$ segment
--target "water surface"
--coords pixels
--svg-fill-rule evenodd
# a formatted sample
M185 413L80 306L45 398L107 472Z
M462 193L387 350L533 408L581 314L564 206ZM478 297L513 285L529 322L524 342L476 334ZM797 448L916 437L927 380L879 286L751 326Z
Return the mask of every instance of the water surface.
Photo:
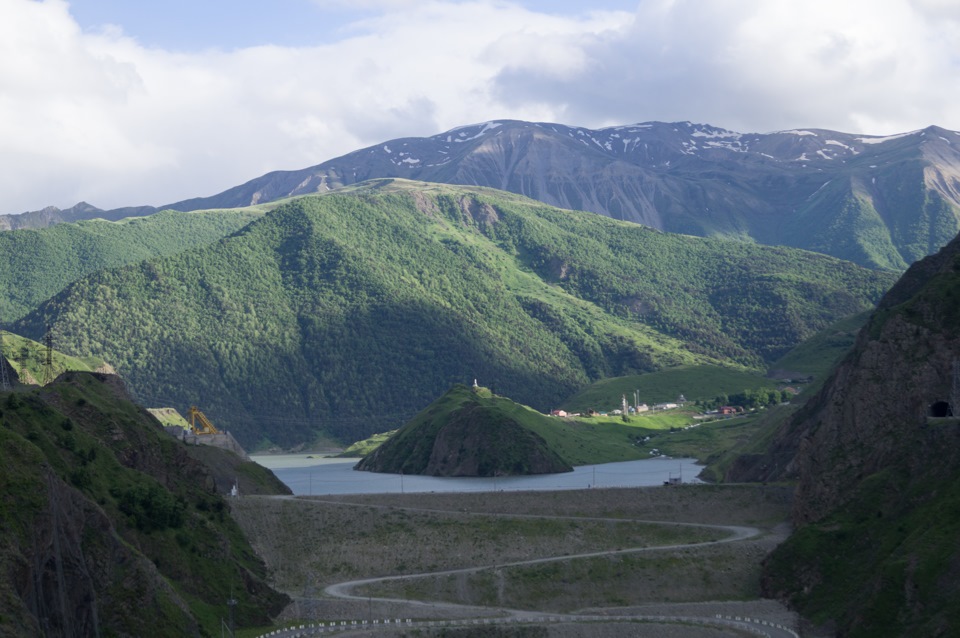
M470 492L584 489L594 487L634 487L660 485L672 478L680 478L684 482L699 482L695 477L702 468L696 464L694 459L659 458L578 467L568 473L511 477L439 477L361 472L352 469L359 459L345 459L303 455L258 455L250 458L269 469L297 495L317 495L430 492Z

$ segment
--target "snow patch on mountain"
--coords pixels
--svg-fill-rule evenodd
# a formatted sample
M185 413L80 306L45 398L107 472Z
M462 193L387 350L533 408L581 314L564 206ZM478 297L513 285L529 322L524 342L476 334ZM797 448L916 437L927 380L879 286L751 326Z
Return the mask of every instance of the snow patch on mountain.
M917 134L919 131L913 131L911 132L905 133L882 137L859 137L855 139L864 144L879 144Z
M691 137L718 138L733 138L738 140L742 138L742 134L722 129L712 129L708 130L698 129L691 133Z
M446 132L446 143L462 143L471 141L480 138L488 132L504 126L502 122L489 121L483 123L457 127ZM476 131L471 135L471 131Z

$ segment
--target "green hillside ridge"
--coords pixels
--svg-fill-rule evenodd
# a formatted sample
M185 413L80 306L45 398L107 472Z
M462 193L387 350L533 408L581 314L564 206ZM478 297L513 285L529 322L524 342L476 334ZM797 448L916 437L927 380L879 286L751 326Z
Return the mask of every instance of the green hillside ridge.
M870 312L865 312L838 321L804 341L771 365L770 374L776 378L812 377L822 383L836 365L853 347L857 334L870 317Z
M363 471L440 476L504 476L554 473L572 471L572 466L563 460L529 424L547 417L504 398L495 396L487 389L459 384L454 386L359 462L354 469Z
M668 234L590 214L561 210L500 191L384 180L346 191L291 200L222 241L176 255L100 272L77 281L13 326L24 335L39 335L50 322L67 352L101 355L116 366L139 401L149 405L201 405L208 416L231 431L249 449L272 444L289 447L324 434L347 442L392 429L409 419L452 384L478 378L522 403L544 411L595 380L685 365L714 365L762 369L809 335L839 318L870 308L894 278L813 253Z
M263 626L288 600L268 587L264 566L229 515L227 502L215 491L213 475L202 464L188 457L186 446L164 433L155 420L129 400L116 376L71 371L46 387L0 394L0 495L0 568L10 577L0 580L0 635L179 635L218 635L222 618L229 618L226 600L236 598L235 616L238 626Z
M6 331L0 331L0 355L7 360L20 383L38 385L42 383L47 375L52 380L65 371L113 372L112 367L104 361L94 356L78 357L67 355L54 349L51 353L51 369L46 371L46 345Z
M45 229L0 232L0 325L15 321L80 277L104 269L138 262L153 257L173 255L189 247L208 244L236 231L264 213L261 207L246 209L192 212L163 211L146 217L133 217L114 222L98 220L59 224Z

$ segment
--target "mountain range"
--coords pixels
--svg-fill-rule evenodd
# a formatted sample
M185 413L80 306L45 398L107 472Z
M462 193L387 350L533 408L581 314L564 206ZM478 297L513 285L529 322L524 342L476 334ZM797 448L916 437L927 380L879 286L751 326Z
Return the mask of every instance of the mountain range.
M392 177L440 183L486 186L521 194L561 208L584 210L666 231L703 236L720 236L771 245L783 245L821 252L873 268L899 271L947 243L960 229L960 134L933 126L906 134L882 137L813 129L744 134L702 124L653 122L595 130L556 124L503 120L458 128L434 136L393 139L301 170L272 172L213 196L187 200L162 206L182 211L249 206L296 195L324 192L370 179ZM27 215L0 217L0 228L57 219L55 208ZM98 212L81 205L59 214L69 220L81 215L122 216L145 208Z
M139 401L147 405L200 406L247 445L305 443L322 434L347 442L397 427L451 386L477 378L500 394L545 411L594 380L690 363L761 369L807 337L841 317L871 308L895 276L805 251L670 234L588 213L560 210L504 191L382 180L324 195L300 197L284 204L217 242L123 267L109 268L81 277L10 326L12 332L39 339L51 325L59 349L74 353L95 353L115 366Z

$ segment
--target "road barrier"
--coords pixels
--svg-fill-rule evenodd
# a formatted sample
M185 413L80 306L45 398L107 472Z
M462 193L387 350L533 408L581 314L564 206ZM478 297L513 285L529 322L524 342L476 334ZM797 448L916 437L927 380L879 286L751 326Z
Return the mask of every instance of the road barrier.
M713 617L589 615L513 617L415 621L409 618L403 619L344 620L295 625L263 634L258 638L304 638L332 632L364 630L371 631L401 626L410 628L447 627L516 623L528 624L571 623L650 622L711 624L733 627L769 638L801 638L794 630L781 624L758 618L717 614Z

